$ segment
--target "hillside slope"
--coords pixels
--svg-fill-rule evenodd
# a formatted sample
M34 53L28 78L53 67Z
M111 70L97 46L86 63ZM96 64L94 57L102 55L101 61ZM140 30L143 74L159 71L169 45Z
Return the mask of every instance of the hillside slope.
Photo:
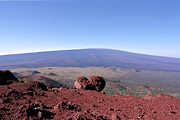
M32 87L32 82L28 82L22 83L14 83L10 85L0 85L0 102L3 104L0 104L0 119L5 120L23 120L27 119L37 120L37 119L44 120L50 119L57 120L179 120L180 116L180 99L169 96L163 95L155 95L157 96L148 95L143 98L141 98L130 96L122 96L118 94L113 95L109 96L99 92L94 91L71 89L64 88L56 91L49 90L47 91L43 90L38 87Z

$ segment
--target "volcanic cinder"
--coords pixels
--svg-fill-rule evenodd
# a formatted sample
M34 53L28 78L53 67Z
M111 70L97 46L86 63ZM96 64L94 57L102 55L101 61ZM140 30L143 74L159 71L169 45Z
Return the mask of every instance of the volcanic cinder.
M37 82L27 81L22 82L16 82L6 85L0 85L0 119L5 120L35 120L39 119L46 120L44 119L63 120L179 120L180 116L180 98L177 98L162 94L158 95L147 95L143 98L140 98L132 96L123 96L118 94L112 95L107 95L103 93L94 90L90 90L67 88L56 88L56 91L50 88L46 89L47 87L41 83Z

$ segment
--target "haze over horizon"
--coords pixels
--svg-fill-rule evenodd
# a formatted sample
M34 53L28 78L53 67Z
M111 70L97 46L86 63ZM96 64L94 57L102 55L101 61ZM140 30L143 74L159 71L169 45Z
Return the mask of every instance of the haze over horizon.
M90 0L92 1L84 0L64 0L54 1L43 1L0 2L0 40L1 44L0 51L0 55L23 53L46 51L75 49L96 48L104 48L121 50L136 53L180 58L180 14L177 13L180 11L180 0L135 0Z

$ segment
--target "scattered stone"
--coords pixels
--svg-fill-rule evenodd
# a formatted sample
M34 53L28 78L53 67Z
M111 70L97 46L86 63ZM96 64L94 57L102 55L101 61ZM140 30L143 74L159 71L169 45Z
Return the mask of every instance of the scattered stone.
M61 102L54 107L55 111L56 109L61 110L71 110L78 111L78 112L82 110L82 109L79 105L69 102L61 101L63 102Z
M176 114L176 112L174 111L170 111L171 114Z
M109 111L114 111L114 109L112 108L110 108Z
M116 114L112 114L111 120L121 120L121 118Z
M22 93L19 92L15 90L11 90L5 95L8 97L18 98L16 99L21 98L22 98Z
M96 120L108 120L108 118L106 116L102 115L98 116L97 116Z
M70 120L89 120L89 119L82 115L75 115L72 117L68 119Z
M12 101L13 100L9 98L5 98L2 103L11 103Z
M61 87L59 88L51 88L50 90L55 93L59 93L63 88Z
M37 93L35 89L31 87L27 88L27 91L22 93L24 94L22 95L27 95L32 96L37 95Z

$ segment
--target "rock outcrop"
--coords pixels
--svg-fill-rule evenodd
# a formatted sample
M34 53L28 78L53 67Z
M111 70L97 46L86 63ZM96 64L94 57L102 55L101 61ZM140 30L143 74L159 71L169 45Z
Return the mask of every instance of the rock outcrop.
M91 76L88 80L86 77L82 76L80 77L75 81L74 86L76 89L92 90L94 90L100 92L103 90L106 84L106 83L104 79L105 78L103 78L99 76Z
M10 84L16 81L17 83L18 79L13 75L14 74L10 72L12 71L6 70L2 71L4 70L0 70L0 85L5 85Z

